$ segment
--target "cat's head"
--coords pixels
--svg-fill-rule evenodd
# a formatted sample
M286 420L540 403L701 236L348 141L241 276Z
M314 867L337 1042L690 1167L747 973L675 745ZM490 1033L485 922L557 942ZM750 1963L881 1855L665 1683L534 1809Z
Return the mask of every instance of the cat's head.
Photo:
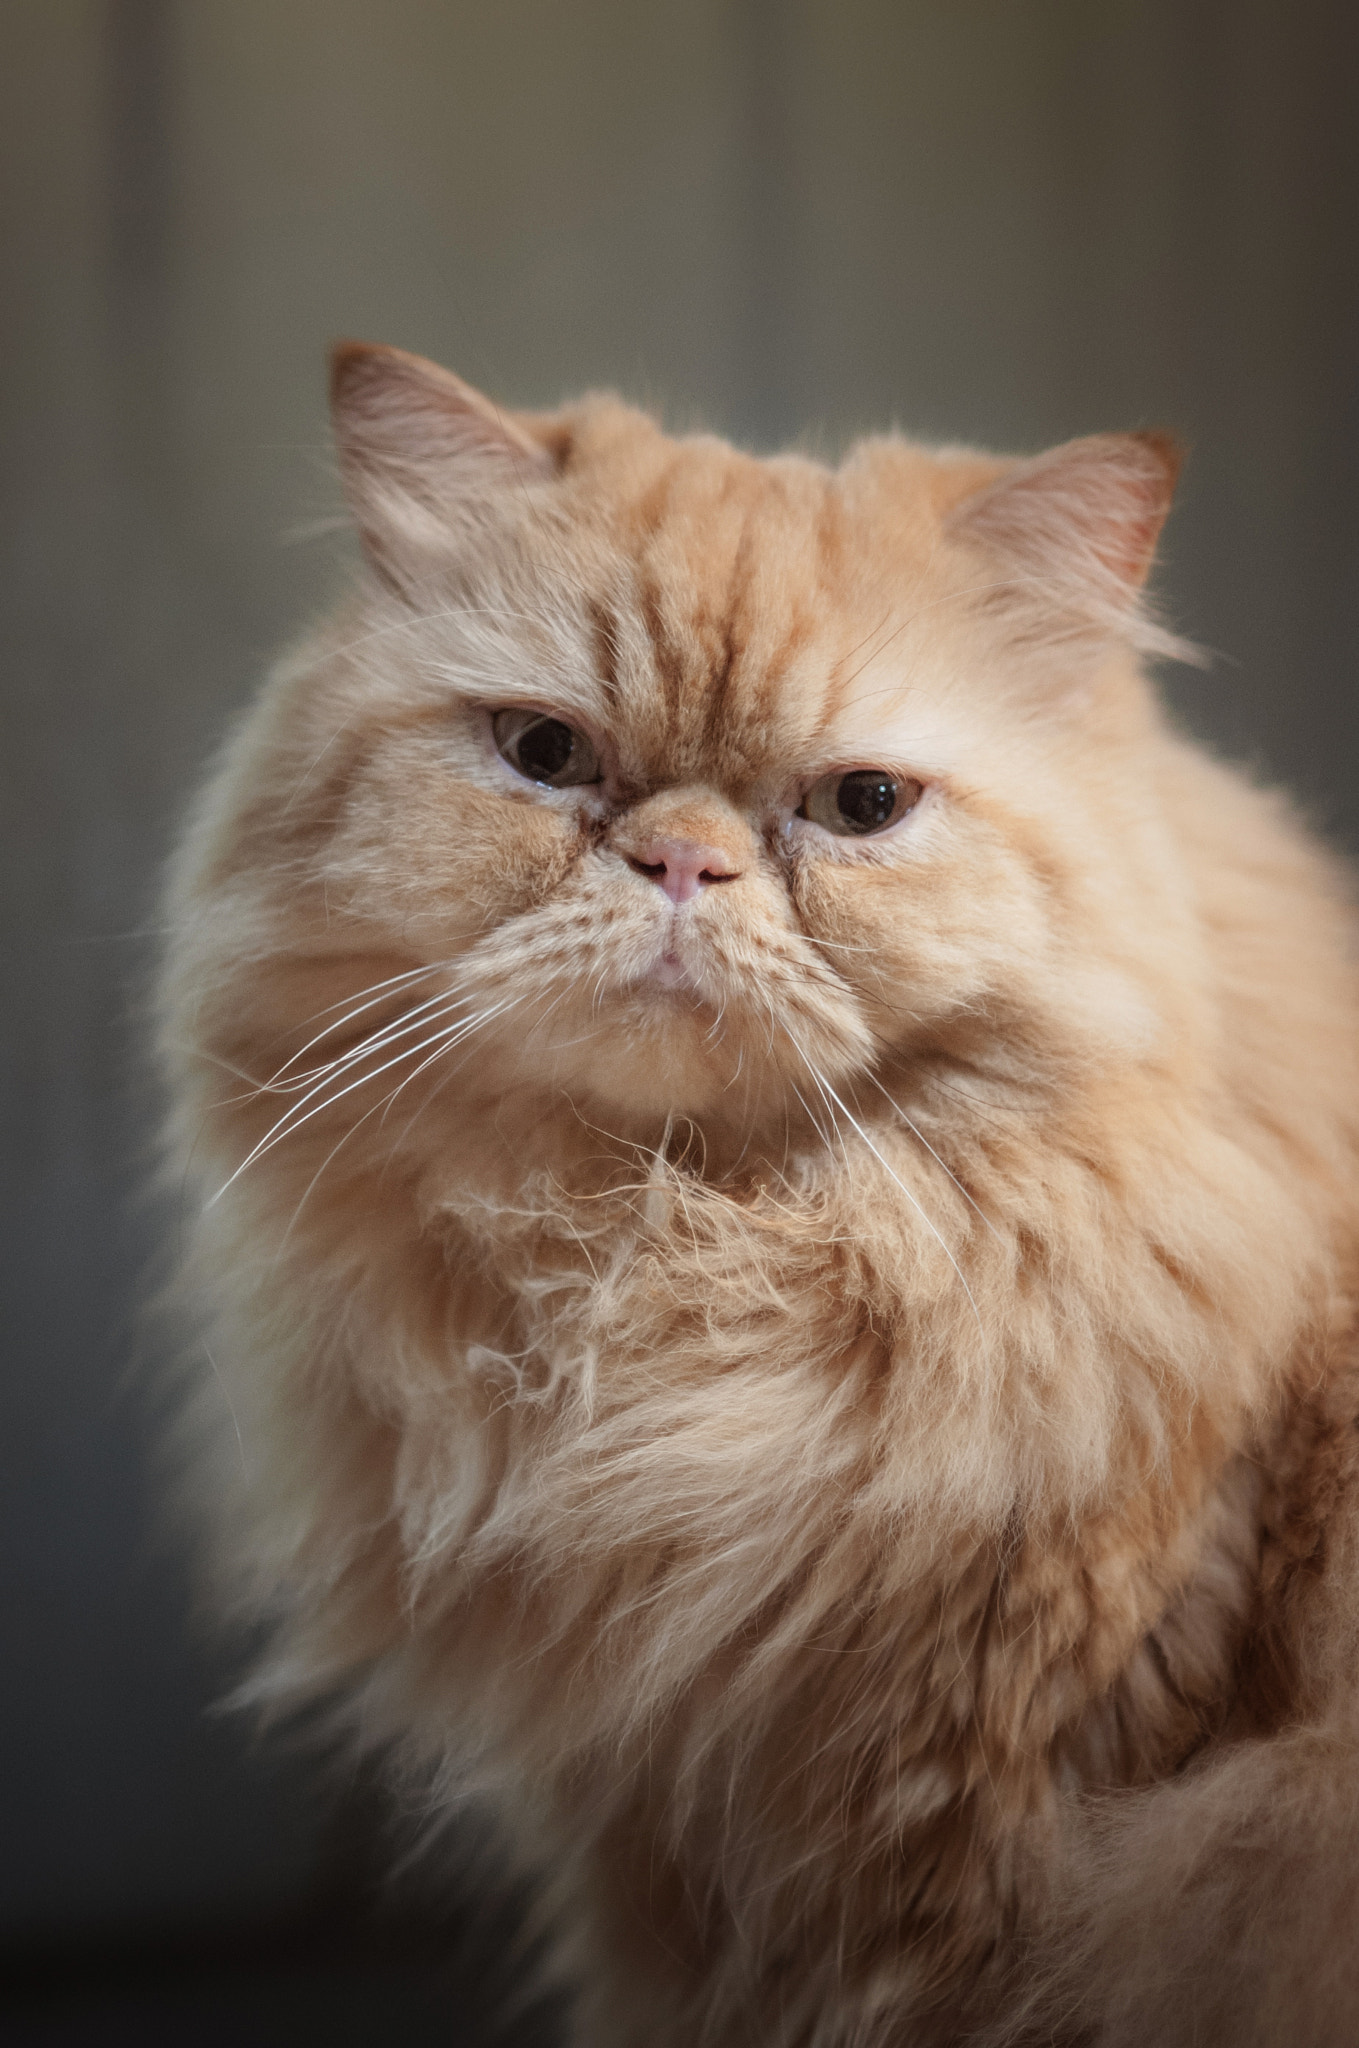
M347 345L334 355L333 405L343 476L368 563L356 608L286 676L244 740L200 842L196 876L215 875L217 971L200 971L196 1001L222 1008L219 1055L258 1079L280 1046L285 1087L335 1065L336 1087L314 1083L315 1112L408 1082L420 1061L450 1099L529 1093L632 1136L677 1117L730 1131L851 1112L863 1089L921 1059L948 1057L1020 1071L1146 1043L1159 1028L1151 989L1160 847L1144 756L1154 719L1131 650L1171 647L1138 600L1177 469L1174 447L1159 435L1100 435L1020 464L887 438L860 443L837 471L796 456L761 462L711 438L668 439L648 417L605 397L544 417L502 412L447 373L395 350Z

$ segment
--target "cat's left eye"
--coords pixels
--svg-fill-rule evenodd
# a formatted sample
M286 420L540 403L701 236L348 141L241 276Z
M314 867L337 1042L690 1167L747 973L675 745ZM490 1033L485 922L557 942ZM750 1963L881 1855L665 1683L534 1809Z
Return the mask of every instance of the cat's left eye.
M911 810L923 795L923 785L915 778L893 774L885 769L840 770L821 778L807 790L799 814L838 836L865 836L885 830Z
M508 708L493 713L491 722L496 749L509 765L526 778L547 787L558 788L595 783L602 778L597 752L587 737L563 721L534 709Z

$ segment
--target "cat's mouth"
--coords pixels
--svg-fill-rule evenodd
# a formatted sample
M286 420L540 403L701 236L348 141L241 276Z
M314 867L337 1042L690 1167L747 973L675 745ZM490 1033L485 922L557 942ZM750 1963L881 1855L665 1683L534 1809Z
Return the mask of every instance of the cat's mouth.
M633 990L644 995L657 990L701 1001L706 990L702 956L704 950L683 911L677 911L659 925L651 941L655 949L632 983Z
M691 970L676 952L666 950L659 955L642 979L642 985L675 991L697 993L697 983Z

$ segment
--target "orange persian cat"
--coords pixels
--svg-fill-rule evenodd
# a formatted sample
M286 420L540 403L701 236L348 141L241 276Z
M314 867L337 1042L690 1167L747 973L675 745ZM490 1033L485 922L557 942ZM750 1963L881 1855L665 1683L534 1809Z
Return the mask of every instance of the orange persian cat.
M198 1491L209 1503L224 1594L269 1628L258 1698L337 1701L363 1740L421 1761L447 1799L492 1792L523 1855L550 1877L583 2048L919 2048L942 2043L1348 2043L1359 2039L1359 1776L1355 1764L1359 984L1348 881L1286 809L1169 728L1137 662L1178 648L1140 599L1177 463L1163 436L1105 434L1020 462L888 437L860 442L839 468L676 439L610 396L542 416L503 412L441 369L389 348L343 345L333 359L335 432L366 565L347 605L285 664L236 735L196 810L174 873L162 1010L175 1172L200 1194L187 1275L204 1330Z

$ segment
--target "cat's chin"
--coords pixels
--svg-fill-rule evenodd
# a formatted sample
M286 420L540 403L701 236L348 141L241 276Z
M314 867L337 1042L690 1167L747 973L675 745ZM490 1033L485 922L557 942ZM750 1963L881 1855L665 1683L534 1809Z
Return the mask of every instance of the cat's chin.
M785 1142L810 1068L827 1086L844 1086L869 1063L875 1050L863 1026L853 1019L795 1014L792 1027L776 1030L767 1004L752 1011L739 990L712 986L702 963L692 964L668 948L594 999L568 1008L549 1002L540 1026L516 1035L506 1049L517 1083L576 1105L589 1099L610 1126L635 1138L676 1117L695 1120L718 1144L722 1130L739 1132L742 1146L767 1125Z
M644 994L655 991L685 994L696 1000L700 994L698 985L692 973L678 955L672 952L664 952L634 986Z
M604 1033L563 1046L546 1062L532 1061L536 1072L550 1072L552 1084L574 1099L588 1094L604 1112L623 1117L628 1127L664 1122L673 1116L724 1119L739 1109L731 1091L734 1078L751 1066L748 1048L744 1062L734 1033L720 1030L718 1009L681 963L661 960L615 995ZM749 1088L740 1090L741 1106L748 1102Z

